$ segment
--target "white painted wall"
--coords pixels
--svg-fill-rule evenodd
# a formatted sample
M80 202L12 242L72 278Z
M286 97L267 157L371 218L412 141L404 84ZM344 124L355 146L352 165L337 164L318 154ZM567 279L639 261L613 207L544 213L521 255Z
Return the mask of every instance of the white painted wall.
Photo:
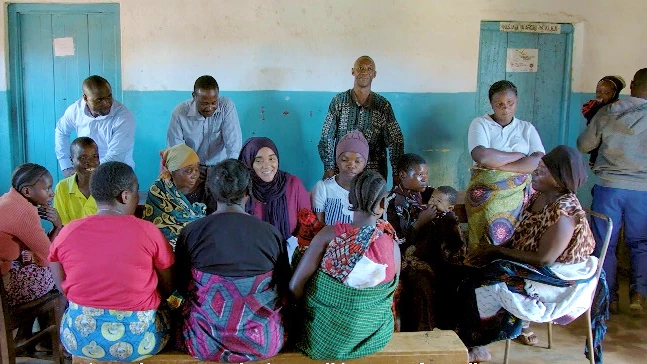
M380 91L421 92L474 92L476 88L480 24L481 20L507 20L572 23L576 25L573 65L573 92L592 92L600 77L606 74L619 74L629 81L637 69L647 66L647 52L643 44L647 36L647 1L641 0L417 0L325 0L134 0L121 0L122 69L123 87L127 90L188 90L197 76L210 73L217 78L223 90L339 90L348 88L353 82L349 71L358 55L369 54L376 60L378 73L373 88ZM0 89L7 89L7 0L0 10ZM65 3L106 2L93 0L64 0ZM55 2L39 0L19 0L14 2Z

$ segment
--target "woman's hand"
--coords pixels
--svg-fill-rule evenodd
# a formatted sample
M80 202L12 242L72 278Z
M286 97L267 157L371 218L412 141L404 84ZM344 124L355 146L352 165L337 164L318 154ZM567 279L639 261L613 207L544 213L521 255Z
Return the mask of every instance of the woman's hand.
M465 259L465 264L471 266L480 267L485 265L489 263L498 258L499 252L499 248L496 246L488 244L489 245L482 245L477 248L469 253Z
M60 229L62 226L62 222L59 214L57 210L50 206L39 206L38 211L41 218L48 221L52 223L55 229Z
M430 222L435 218L437 214L437 210L435 206L433 205L429 205L426 209L420 212L417 219L412 226L415 230L417 230L421 228L425 225Z

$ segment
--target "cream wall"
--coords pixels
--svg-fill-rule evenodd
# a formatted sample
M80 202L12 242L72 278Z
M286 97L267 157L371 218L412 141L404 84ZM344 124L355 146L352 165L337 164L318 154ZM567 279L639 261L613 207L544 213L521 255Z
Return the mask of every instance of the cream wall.
M330 0L238 0L121 0L122 83L125 90L188 90L197 76L208 73L216 76L223 90L245 90L328 91L346 89L351 82L350 71L354 59L361 54L369 54L376 60L378 75L373 86L378 91L420 92L474 92L476 88L480 20L509 20L574 23L576 27L573 63L573 92L591 92L600 76L618 73L629 80L637 69L647 66L647 49L643 46L647 35L647 0L604 0L458 0L454 1ZM7 1L0 14L0 91L7 89ZM65 0L66 3L103 2ZM30 0L17 2L55 2Z

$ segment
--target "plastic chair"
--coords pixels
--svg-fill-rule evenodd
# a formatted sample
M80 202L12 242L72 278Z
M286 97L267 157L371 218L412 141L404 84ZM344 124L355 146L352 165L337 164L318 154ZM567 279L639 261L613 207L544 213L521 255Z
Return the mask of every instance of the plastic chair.
M64 364L65 356L59 336L59 327L62 316L60 309L63 297L58 291L53 291L48 293L42 297L24 304L10 307L7 301L4 284L0 282L0 364L16 364L16 355L19 350L31 344L41 341L45 335L49 334L52 342L53 356L53 363ZM14 339L13 332L15 329L26 323L33 323L37 317L49 313L50 320L48 326L24 342L16 343Z
M591 219L596 218L606 221L607 228L600 255L596 272L595 279L596 283L600 277L603 265L606 255L611 236L613 225L612 221L608 216L586 209L584 210ZM596 293L594 289L589 307L585 313L586 315L588 340L589 356L590 364L595 364L593 342L593 337L591 319L591 306ZM547 326L548 332L548 349L552 348L552 335L553 323L549 321ZM511 340L506 340L504 359L504 364L508 364L509 352Z

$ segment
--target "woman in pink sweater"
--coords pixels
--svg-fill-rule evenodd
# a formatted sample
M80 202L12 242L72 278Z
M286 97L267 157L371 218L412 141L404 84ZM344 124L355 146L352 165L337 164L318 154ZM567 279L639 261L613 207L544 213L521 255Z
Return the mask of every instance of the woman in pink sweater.
M47 267L50 242L56 237L62 227L62 223L58 213L51 205L54 194L52 188L53 182L52 177L46 168L37 164L27 163L16 168L12 175L12 186L9 191L0 197L0 264L0 270L8 304L12 306L26 303L39 298L55 288L51 270ZM53 229L49 233L45 232L41 225L41 219L49 221L53 224ZM32 328L28 325L19 331L19 338L26 338L29 334Z

